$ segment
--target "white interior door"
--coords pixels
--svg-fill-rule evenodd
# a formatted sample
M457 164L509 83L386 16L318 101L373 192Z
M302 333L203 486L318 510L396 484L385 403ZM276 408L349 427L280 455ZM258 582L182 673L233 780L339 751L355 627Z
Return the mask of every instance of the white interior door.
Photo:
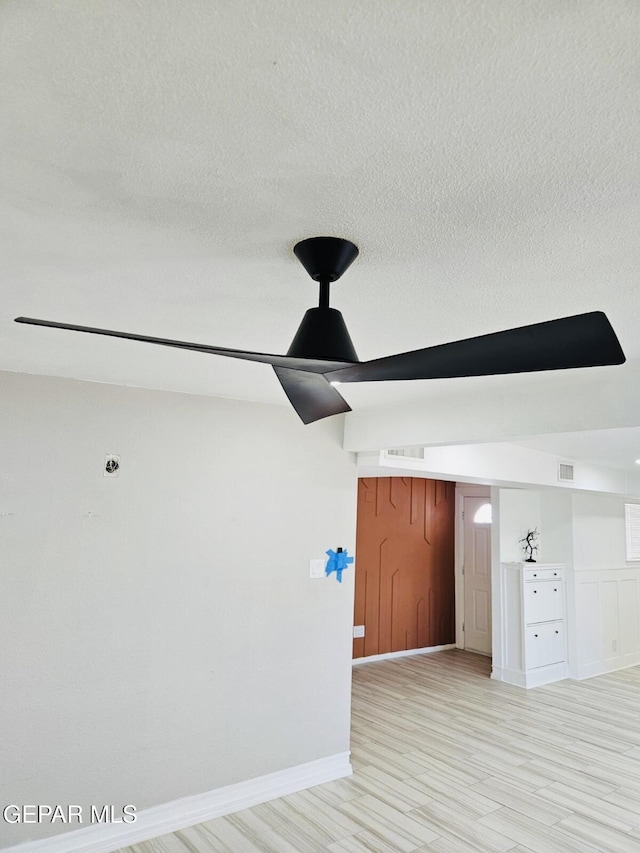
M491 505L488 497L473 497L465 496L463 523L464 534L463 555L464 589L464 644L466 649L491 655Z

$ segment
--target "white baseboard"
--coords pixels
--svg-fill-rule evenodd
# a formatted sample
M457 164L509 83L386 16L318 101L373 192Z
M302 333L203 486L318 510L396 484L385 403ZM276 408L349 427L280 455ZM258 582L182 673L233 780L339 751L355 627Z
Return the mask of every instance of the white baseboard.
M576 680L581 680L631 667L640 664L640 652L635 652L625 655L616 656L616 657L579 665Z
M2 853L110 853L126 846L182 829L317 785L350 775L352 771L348 751L256 778L149 808L138 812L136 822L131 824L99 824L2 849Z
M422 654L429 654L440 651L449 649L456 648L456 644L452 643L438 646L393 652L368 656L360 658L356 658L352 660L352 665L359 665L367 663L390 659L407 656Z
M524 673L518 670L513 670L506 668L493 666L490 677L494 680L523 688L526 687Z
M568 678L567 666L566 663L562 663L538 668L524 672L517 670L496 667L492 669L491 678L509 684L527 689L544 685Z

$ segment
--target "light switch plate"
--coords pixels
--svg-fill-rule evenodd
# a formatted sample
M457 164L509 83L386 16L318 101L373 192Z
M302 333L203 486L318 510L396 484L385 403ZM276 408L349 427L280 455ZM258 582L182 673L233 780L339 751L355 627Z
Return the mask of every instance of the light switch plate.
M322 578L326 576L325 573L326 561L323 559L311 559L310 562L310 567L309 578Z
M363 625L353 626L353 638L363 638L365 635L365 626Z

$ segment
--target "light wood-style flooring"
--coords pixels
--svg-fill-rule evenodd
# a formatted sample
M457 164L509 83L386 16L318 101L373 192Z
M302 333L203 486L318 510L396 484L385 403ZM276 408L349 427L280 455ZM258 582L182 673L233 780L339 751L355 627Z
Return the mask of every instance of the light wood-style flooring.
M352 853L493 853L534 851L538 853L640 853L640 668L634 668L580 682L565 681L527 691L489 680L490 660L456 650L354 666L353 681L352 749L353 776L320 786L131 847L121 853Z

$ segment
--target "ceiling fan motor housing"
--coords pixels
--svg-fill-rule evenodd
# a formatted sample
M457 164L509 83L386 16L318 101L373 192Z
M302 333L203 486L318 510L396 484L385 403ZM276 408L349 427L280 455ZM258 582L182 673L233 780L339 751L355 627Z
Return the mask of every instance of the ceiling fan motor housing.
M358 358L341 312L336 309L324 306L308 309L305 314L288 351L286 356L293 357L314 358L357 363Z

